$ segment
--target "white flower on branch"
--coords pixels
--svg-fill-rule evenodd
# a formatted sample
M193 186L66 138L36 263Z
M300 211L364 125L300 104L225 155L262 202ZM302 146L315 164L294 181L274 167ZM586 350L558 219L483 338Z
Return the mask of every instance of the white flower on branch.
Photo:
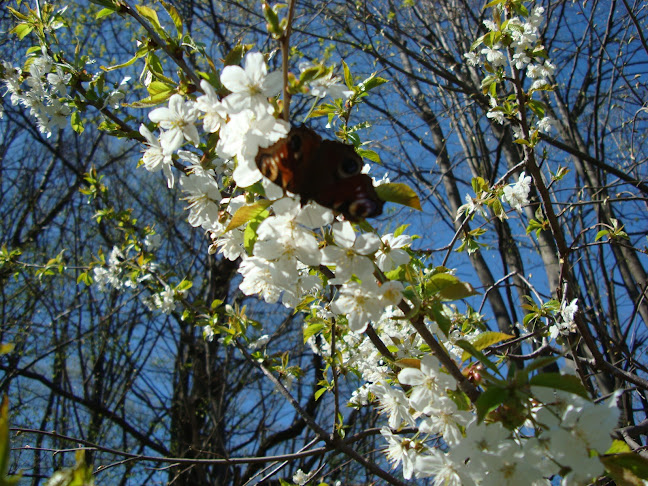
M373 262L368 256L376 252L380 246L380 240L375 234L371 233L356 235L351 224L346 221L341 223L334 223L333 229L336 245L329 245L322 250L322 263L326 265L334 265L336 279L341 283L348 281L355 274L360 280L371 279L374 269Z
M452 388L456 386L455 380L449 375L440 371L441 366L437 359L431 355L426 355L420 361L420 368L413 368L407 367L400 371L398 375L398 381L403 384L411 386L411 393L409 399L410 405L416 410L422 413L427 413L430 407L445 393L447 388Z
M203 120L203 127L206 132L211 133L215 133L226 123L227 115L227 109L219 99L212 85L205 80L201 80L201 87L205 94L196 99L196 105L197 109L205 113Z
M388 272L400 266L409 262L410 256L403 248L407 247L411 244L412 238L408 235L402 234L396 237L392 233L382 236L381 240L382 244L376 255L376 263L382 272Z
M574 319L575 315L578 310L578 299L573 299L568 305L566 301L562 301L559 315L556 319L554 324L549 327L549 333L551 338L554 339L560 335L567 335L577 330Z
M183 191L186 195L185 198L189 204L188 208L190 212L188 219L189 223L194 227L200 227L209 228L218 220L221 196L219 189L214 177L213 171L207 171L201 174L195 173L181 176L180 183Z
M168 188L173 188L175 181L172 167L172 160L171 155L165 153L157 137L155 137L145 125L141 125L139 131L142 136L147 140L146 144L149 148L144 152L142 161L145 168L150 172L155 172L159 170L162 170L167 179Z
M503 200L509 204L513 208L518 211L521 211L522 206L529 203L528 198L530 191L530 185L532 180L530 176L526 176L525 172L522 172L519 177L518 181L513 185L506 186L504 189Z
M388 460L393 463L393 468L396 468L402 461L403 477L407 480L411 479L414 472L415 462L419 454L419 442L393 434L387 427L382 427L381 433L388 443L387 454Z
M500 46L497 45L492 48L489 47L482 49L481 53L485 55L488 62L494 67L505 66L507 62L506 56L503 52L499 50Z
M185 139L196 146L199 144L199 132L194 124L197 120L198 116L198 111L193 101L185 101L183 97L178 94L173 94L169 100L169 106L157 108L149 113L149 119L160 126L164 131L160 138L160 143L165 154L170 155L182 146Z
M474 52L468 52L463 55L463 56L466 60L467 63L471 66L478 66L481 62L481 60L480 55Z
M228 110L231 115L249 109L258 113L266 113L268 104L268 97L278 94L282 86L282 74L278 71L268 74L266 65L263 55L258 52L251 52L246 55L243 69L239 66L227 66L223 69L220 79L222 83L231 93L223 100Z

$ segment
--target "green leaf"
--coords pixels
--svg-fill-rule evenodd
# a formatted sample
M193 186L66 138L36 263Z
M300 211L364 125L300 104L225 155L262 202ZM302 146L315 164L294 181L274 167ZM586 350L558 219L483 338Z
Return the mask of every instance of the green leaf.
M457 300L478 294L469 283L460 281L456 276L445 273L439 273L431 276L425 285L425 290L433 295L436 294L446 300Z
M596 234L595 241L597 241L603 237L609 234L609 230L601 230Z
M609 454L617 454L621 453L632 452L632 451L628 444L621 440L615 439L609 449L604 453Z
M408 223L407 223L400 225L393 233L394 237L397 237L404 233L404 231L411 225Z
M378 154L374 151L372 150L358 148L356 151L361 157L366 158L372 161L372 162L381 163L380 158Z
M304 329L303 334L304 343L306 343L309 338L315 335L324 329L325 325L322 320L317 322L311 323Z
M507 394L505 390L495 386L491 386L480 395L475 405L476 405L478 419L478 423L481 423L487 415L501 405L507 399Z
M181 292L188 290L193 286L193 282L191 280L187 280L183 279L176 287L176 291Z
M514 338L515 336L499 332L487 331L478 335L476 339L472 340L471 342L476 349L482 350L496 343Z
M563 375L559 373L543 373L535 376L529 380L529 384L533 386L537 386L553 388L577 395L589 400L589 396L582 383L578 377L574 375Z
M261 215L272 203L272 201L266 199L262 199L252 204L240 207L233 216L230 222L224 231L227 232L236 228Z
M320 400L319 399L327 390L327 388L320 388L315 392L314 396L316 400Z
M623 453L619 454L608 455L599 457L606 469L615 480L617 485L623 486L632 485L640 485L645 484L642 480L648 479L648 460L636 453Z
M152 96L158 95L162 93L175 92L176 86L172 85L159 81L155 80L150 83L147 87L148 93Z
M363 81L360 85L365 93L366 92L388 82L389 80L376 76L374 72L370 77Z
M100 19L108 16L116 12L116 9L112 8L104 8L98 12L95 16L95 19Z
M545 104L537 100L529 99L528 101L528 105L531 110L535 113L538 118L543 118L545 114L546 107Z
M10 31L11 33L15 33L18 37L21 40L29 34L33 30L33 26L29 25L25 23L22 23L17 25L12 29Z
M483 364L492 371L494 375L500 375L500 372L497 368L482 352L478 350L468 341L464 339L460 339L455 341L455 345L468 352L468 354L476 359Z
M415 192L407 185L402 183L387 183L375 187L376 192L382 201L392 202L406 206L411 207L420 211L422 210L419 199Z
M386 272L385 273L385 277L389 280L401 280L401 281L406 279L407 272L405 266L402 265L390 271Z
M485 5L483 9L485 10L485 9L493 7L500 4L504 2L504 0L493 0L491 1Z
M280 25L280 21L276 11L268 3L264 2L263 3L262 9L265 20L266 18L268 32L276 38L280 38L282 34L283 30Z
M452 323L450 319L444 314L443 309L443 305L439 302L437 302L430 306L429 311L434 320L445 335L448 336Z
M156 11L149 7L141 5L135 5L135 7L141 15L147 19L152 25L156 32L166 38L166 33L161 25Z
M99 66L103 71L108 72L120 69L124 67L127 67L135 63L139 59L147 55L147 50L143 49L139 49L133 57L124 63L107 67L105 66Z
M75 132L80 134L83 133L84 129L84 125L80 115L79 111L74 111L71 116L70 122L72 127Z
M136 108L143 108L158 105L163 102L167 100L174 94L174 90L171 91L163 92L157 94L129 104L128 106Z
M87 286L90 286L92 283L92 279L88 272L83 272L82 274L81 272L77 278L77 284L82 283L83 283Z
M226 66L235 65L239 65L244 56L246 52L250 50L252 46L243 44L237 44L225 57L223 60L223 65Z
M178 39L181 39L183 34L183 25L182 20L174 6L168 2L164 0L160 0L163 7L166 11L173 22L175 26L178 35Z
M252 251L257 238L257 229L260 224L264 219L268 217L269 213L267 210L264 210L255 217L249 221L244 231L244 247L248 253L248 254L252 254Z
M345 61L342 61L345 82L347 86L349 89L353 89L354 85L353 83L353 79L349 68Z
M9 6L7 6L7 8L13 16L14 16L18 19L23 21L27 21L30 20L30 17Z

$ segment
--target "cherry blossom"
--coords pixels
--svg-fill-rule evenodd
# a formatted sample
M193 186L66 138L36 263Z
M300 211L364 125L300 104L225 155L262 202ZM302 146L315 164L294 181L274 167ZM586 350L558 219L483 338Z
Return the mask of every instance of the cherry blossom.
M155 172L159 170L162 170L167 179L167 184L169 188L173 188L175 180L171 165L172 165L172 159L170 155L165 153L157 137L155 137L145 125L141 125L139 131L142 136L147 140L146 144L148 148L144 153L142 161L143 161L143 166L150 172Z
M418 456L418 451L417 442L394 434L386 427L382 427L381 433L388 443L387 454L388 460L393 463L393 468L396 468L402 461L403 477L408 480L411 479L414 472L414 466Z
M520 211L523 205L529 204L528 195L530 191L530 185L532 180L530 176L526 176L525 172L522 172L519 177L518 181L513 185L506 186L504 189L503 200L511 205L515 210Z
M333 224L333 232L337 246L329 245L322 250L322 263L329 265L335 265L334 273L338 282L345 282L355 275L362 280L371 278L374 270L373 261L367 256L376 252L380 245L380 240L375 234L371 233L356 235L351 224L347 221Z
M274 119L271 111L259 113L247 109L230 117L230 121L220 130L220 137L216 149L219 156L226 159L237 157L237 165L233 173L234 180L240 187L247 187L262 179L262 175L257 167L254 159L260 147L267 147L288 134L290 126L286 121Z
M263 55L258 52L251 52L246 55L243 69L239 66L226 66L223 70L220 78L222 83L231 93L224 100L229 113L234 114L247 109L265 114L268 104L267 98L277 94L282 86L282 74L277 71L268 74L267 69Z
M411 386L411 393L409 399L410 403L414 409L426 412L431 405L445 393L446 389L450 389L456 386L455 380L445 373L440 372L440 364L434 356L430 355L426 355L420 361L420 368L404 368L398 375L398 379L400 383Z
M211 133L217 132L226 122L228 112L227 109L219 99L212 85L205 80L202 80L200 85L205 94L196 99L196 108L205 113L203 120L203 127L206 132Z
M185 101L183 97L179 94L175 94L170 97L168 107L161 107L156 109L149 113L149 119L165 130L160 137L160 143L165 154L171 154L181 147L185 139L195 145L199 145L199 132L194 124L198 118L198 111L193 101Z
M371 280L363 284L353 281L348 282L342 286L339 297L332 304L330 309L337 314L346 314L348 320L349 328L353 331L358 333L363 332L371 321L379 318L385 306L379 295L378 288L375 282Z
M254 255L270 260L276 260L280 258L296 258L304 264L315 266L320 264L321 256L317 240L311 231L295 222L295 214L285 213L278 216L270 217L262 222L257 231L258 238L254 248Z
M412 240L411 236L404 234L397 236L391 233L381 236L382 245L376 254L376 263L381 271L388 272L396 268L409 262L410 256L403 248L410 246Z
M194 173L181 177L180 182L183 191L186 195L185 198L189 204L188 208L190 212L188 219L190 224L195 227L206 226L211 226L211 222L218 219L220 207L218 203L221 199L221 195L217 184L214 179L214 175L212 171L208 171L204 173Z

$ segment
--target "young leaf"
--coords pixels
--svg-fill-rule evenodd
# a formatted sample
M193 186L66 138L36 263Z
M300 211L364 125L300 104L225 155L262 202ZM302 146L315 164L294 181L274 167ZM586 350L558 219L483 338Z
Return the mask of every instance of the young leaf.
M272 201L266 199L262 199L252 204L240 207L233 216L225 231L226 232L236 228L261 215L272 203Z
M387 183L375 187L376 192L381 200L388 202L392 202L406 206L411 207L420 211L422 210L419 199L415 192L407 185L402 183Z
M491 386L484 392L480 395L476 403L478 423L481 423L487 415L498 407L506 400L507 396L506 391L495 386Z
M499 332L487 331L478 335L476 339L472 341L473 346L478 350L482 350L490 346L499 342L514 338L515 336Z

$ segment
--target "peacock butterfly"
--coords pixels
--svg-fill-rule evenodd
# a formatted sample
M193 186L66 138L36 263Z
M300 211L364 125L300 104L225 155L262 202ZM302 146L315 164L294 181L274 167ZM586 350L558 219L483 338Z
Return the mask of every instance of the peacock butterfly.
M262 174L285 190L301 196L302 204L312 200L343 215L347 220L355 222L368 217L375 217L381 215L384 202L378 197L370 177L361 173L363 162L352 146L338 141L324 140L309 127L292 127L287 137L266 148L260 148L255 159L256 164Z

